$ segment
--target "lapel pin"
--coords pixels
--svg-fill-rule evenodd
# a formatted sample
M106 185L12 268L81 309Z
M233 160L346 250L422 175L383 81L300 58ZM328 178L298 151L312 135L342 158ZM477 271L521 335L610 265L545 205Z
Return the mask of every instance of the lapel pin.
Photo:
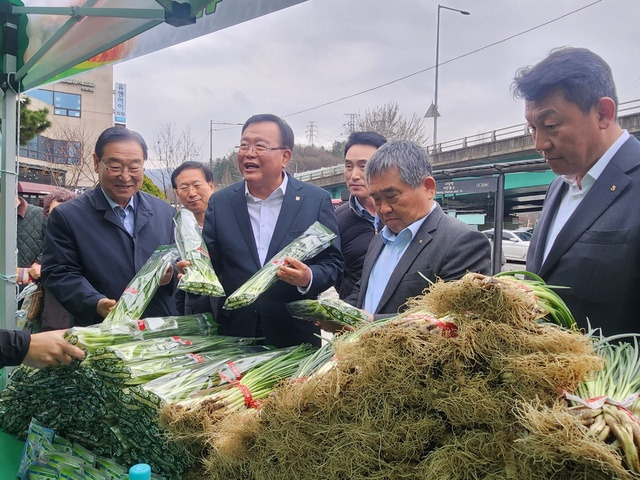
M297 195L295 198L296 201L299 201L300 199L299 195L298 197Z
M615 186L617 185L612 185L610 189L612 192L615 191L617 187Z
M418 243L421 244L422 243L422 239L419 239Z

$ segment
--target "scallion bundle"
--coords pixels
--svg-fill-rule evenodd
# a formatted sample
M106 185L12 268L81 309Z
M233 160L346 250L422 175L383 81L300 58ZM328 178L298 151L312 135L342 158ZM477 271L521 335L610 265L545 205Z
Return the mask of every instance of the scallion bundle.
M311 321L320 321L329 323L339 328L348 327L355 328L370 323L370 319L366 313L359 309L341 300L329 297L317 299L304 299L288 303L286 307L290 314L295 318Z
M155 251L134 277L129 283L114 307L104 319L104 323L122 323L127 321L140 319L143 315L144 311L152 299L160 285L160 281L167 270L178 258L178 252L175 246L171 245L160 245Z
M551 322L568 329L578 329L577 325L573 316L569 310L566 304L554 290L568 287L548 285L539 275L523 270L521 271L506 271L496 274L495 277L505 279L509 279L515 281L523 287L529 289L534 296L538 306L546 312L545 319Z
M184 268L185 273L181 278L177 288L188 292L216 297L223 297L225 292L212 266L208 251L199 229L197 222L192 212L183 208L178 210L174 218L176 244L182 259L190 262L189 266Z
M316 255L328 247L336 236L333 232L323 225L316 221L301 235L281 250L259 270L225 300L223 308L229 310L237 309L248 305L255 301L258 296L266 291L277 279L276 273L280 266L284 264L286 257L292 257L298 260L303 261Z

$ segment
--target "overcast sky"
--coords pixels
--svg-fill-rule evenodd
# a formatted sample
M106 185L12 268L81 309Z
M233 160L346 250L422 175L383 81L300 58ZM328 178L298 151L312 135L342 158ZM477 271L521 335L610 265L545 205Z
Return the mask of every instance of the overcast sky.
M209 161L209 122L242 123L254 113L274 113L284 117L293 128L297 143L308 144L306 131L310 122L315 124L317 144L329 146L336 140L344 140L344 126L350 113L362 114L390 102L397 102L404 116L423 115L434 98L437 0L309 0L299 5L148 55L114 66L114 81L127 84L127 126L140 132L151 146L161 123L174 122L178 131L189 129L201 155L196 160ZM517 68L540 61L553 48L565 45L587 47L604 58L612 66L620 102L640 99L640 62L637 49L640 44L640 0L443 0L442 5L471 12L469 16L441 9L438 142L442 142L524 122L522 101L513 99L509 86ZM225 155L239 142L240 128L215 124L213 135L213 158ZM429 138L433 131L433 119L424 119Z

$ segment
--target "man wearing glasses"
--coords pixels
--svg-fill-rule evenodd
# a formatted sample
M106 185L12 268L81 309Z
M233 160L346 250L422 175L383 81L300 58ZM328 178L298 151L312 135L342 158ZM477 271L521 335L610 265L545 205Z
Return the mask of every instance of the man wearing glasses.
M318 187L301 182L286 173L285 169L291 158L294 141L293 131L285 121L270 113L250 117L243 126L240 144L237 148L237 163L244 180L217 192L211 197L205 217L203 235L211 257L213 266L227 294L232 293L284 247L299 236L316 220L338 234L337 224L329 194ZM319 328L310 322L293 319L286 309L286 303L305 298L314 298L334 284L342 269L343 264L338 237L333 245L305 263L289 257L277 273L279 280L249 306L235 310L222 310L224 299L218 303L216 317L220 334L227 335L264 338L266 344L282 347L305 343L319 346Z
M420 294L439 278L445 281L459 279L468 272L490 273L490 243L483 234L460 221L446 214L435 200L436 186L428 156L424 148L411 141L391 141L379 147L366 164L365 174L370 193L374 201L376 213L385 226L369 245L364 261L361 279L347 301L373 315L396 315L409 298Z
M110 127L100 134L95 147L94 167L99 179L99 185L81 196L60 205L52 211L48 221L43 258L42 274L44 285L74 318L74 325L99 324L112 308L128 284L158 246L174 243L173 210L169 204L157 198L140 191L144 177L144 163L147 157L147 146L141 135L124 127ZM158 290L143 316L164 316L177 314L172 284L173 268L165 273Z

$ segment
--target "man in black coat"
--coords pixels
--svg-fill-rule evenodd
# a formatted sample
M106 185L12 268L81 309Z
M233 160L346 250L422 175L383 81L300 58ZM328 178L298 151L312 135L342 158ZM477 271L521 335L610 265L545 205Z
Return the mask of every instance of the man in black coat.
M367 248L377 229L378 219L375 212L375 206L365 179L365 167L368 161L380 146L387 142L386 138L375 132L354 132L349 137L344 147L345 163L344 169L345 181L350 192L349 201L336 208L336 214L345 264L343 274L335 286L341 299L347 298L352 292L362 273L363 263Z
M237 156L238 166L244 180L218 191L211 197L205 217L203 235L215 270L228 296L244 283L277 253L298 237L316 220L337 234L337 223L329 194L323 189L300 181L285 173L294 145L294 133L285 121L273 114L259 114L252 117L244 123ZM280 348L305 343L320 346L319 328L312 323L292 318L286 308L286 303L306 298L314 298L334 284L341 272L343 264L339 241L337 237L331 246L304 263L292 257L287 257L276 273L278 280L252 304L235 310L223 310L224 299L219 300L216 316L220 334L247 337L264 337L266 343Z
M45 287L73 317L76 325L99 324L114 306L128 284L158 246L174 244L173 208L166 202L140 191L144 176L144 162L147 157L147 145L138 133L122 127L111 127L104 131L97 140L94 156L94 167L99 177L99 185L76 199L63 203L53 210L48 220L44 251L42 276ZM168 316L177 314L172 284L173 270L169 269L161 280L160 287L142 316Z

